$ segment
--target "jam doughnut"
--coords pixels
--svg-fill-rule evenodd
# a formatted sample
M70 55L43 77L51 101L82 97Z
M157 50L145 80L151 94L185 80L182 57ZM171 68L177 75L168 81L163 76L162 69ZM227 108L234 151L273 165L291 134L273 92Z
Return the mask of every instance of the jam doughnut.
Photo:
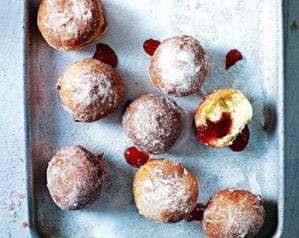
M166 39L156 49L150 63L150 77L154 86L160 91L166 94L174 96L186 96L198 92L206 77L208 72L208 63L206 54L204 50L196 39L190 36L177 36Z
M175 102L165 97L159 96L152 94L146 94L134 100L127 108L123 116L123 124L125 132L127 135L137 147L143 151L154 154L159 154L163 153L169 149L180 135L182 122L181 115L181 109L177 106Z
M47 186L53 200L57 206L64 210L69 210L80 209L92 203L99 198L102 187L106 177L106 170L101 159L103 154L96 156L80 145L75 145L62 148L62 149L57 152L49 163L47 170Z
M44 38L50 46L58 50L62 50L66 51L77 50L97 39L99 37L104 33L107 27L107 23L104 14L103 6L100 0L41 0L38 12L37 22L39 30Z
M62 104L65 110L70 112L73 116L74 120L79 121L90 122L98 120L108 115L116 110L120 105L122 101L124 92L123 83L118 73L111 66L101 62L101 61L94 59L85 59L75 63L68 67L61 73L56 87L59 91Z
M204 212L202 225L203 224L204 233L210 238L237 238L242 237L251 238L256 235L263 225L266 213L262 204L261 197L253 194L251 192L244 190L223 190L216 193L210 200L207 207Z
M197 139L210 146L220 148L232 144L235 139L242 131L252 117L253 111L251 104L245 96L238 90L227 88L229 89L222 89L216 90L212 93L204 97L204 101L199 105L195 113L195 124L197 131Z
M154 221L167 223L176 222L182 219L190 213L195 208L198 194L198 186L196 180L193 175L189 172L181 165L166 159L150 159L148 162L139 168L135 175L133 183L133 192L136 206L140 214L149 219Z

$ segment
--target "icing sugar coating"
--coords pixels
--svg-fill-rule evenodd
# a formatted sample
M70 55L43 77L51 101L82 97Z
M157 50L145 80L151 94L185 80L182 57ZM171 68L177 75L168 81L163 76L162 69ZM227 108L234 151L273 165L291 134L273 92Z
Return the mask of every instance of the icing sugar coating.
M159 96L152 94L146 94L133 101L127 108L123 117L123 124L125 132L135 145L139 147L143 151L154 154L162 154L172 146L180 134L182 121L181 116L181 109L177 106L175 102L165 97Z
M103 34L106 29L107 25L103 11L103 4L98 0L42 0L38 12L38 26L43 36L50 46L59 50L77 50L81 48L85 45L91 42Z
M64 70L58 79L57 88L59 90L61 99L64 109L71 113L76 121L92 122L100 119L115 111L119 106L123 98L123 83L117 72L111 66L94 59L84 59L73 64Z
M47 186L54 202L63 210L71 210L83 208L87 205L95 201L100 195L103 183L106 177L106 171L103 163L101 159L102 155L96 156L80 145L76 145L63 148L56 153L48 165L47 174Z
M231 238L250 238L255 236L263 225L266 213L262 204L261 197L253 194L251 192L244 190L223 190L216 193L210 200L207 207L204 212L203 219L203 227L206 235L211 238L218 238L222 237Z
M192 174L190 173L181 165L166 159L151 159L136 172L133 184L133 190L135 202L140 214L151 220L161 222L176 222L182 219L192 211L195 207L198 194L198 186L196 181Z
M160 91L166 94L174 96L186 96L194 93L198 91L206 78L208 71L208 63L207 56L204 50L196 39L190 36L177 36L166 39L159 45L151 59L150 68L150 77L155 87Z

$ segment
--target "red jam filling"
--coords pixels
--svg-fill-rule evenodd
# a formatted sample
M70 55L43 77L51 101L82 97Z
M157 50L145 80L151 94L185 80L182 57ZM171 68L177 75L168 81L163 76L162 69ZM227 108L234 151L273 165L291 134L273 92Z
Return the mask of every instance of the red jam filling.
M107 64L108 64L114 68L117 66L118 62L117 56L116 55L112 48L109 48L111 47L107 45L102 43L100 43L96 45L96 51L93 57L93 59L96 59L101 61Z
M209 142L223 137L227 135L231 130L232 126L232 122L231 117L229 112L223 112L219 120L217 121L211 121L208 119L204 125L197 128L197 139L206 144L209 144Z
M143 45L144 50L148 55L152 56L157 48L160 44L162 42L153 39L149 39L145 41Z
M233 142L233 144L229 146L231 150L237 152L241 151L245 149L248 143L249 139L249 135L250 135L248 126L246 125L242 131L236 138Z
M226 56L226 70L227 70L231 67L237 63L235 62L242 60L243 58L242 54L237 49L233 49L229 51Z
M204 211L206 207L205 205L201 203L197 203L195 209L190 213L186 219L188 222L195 221L200 221L202 220Z
M147 162L149 158L149 155L146 153L140 150L133 146L128 148L127 148L124 153L124 156L127 162L132 166L137 168L141 166Z

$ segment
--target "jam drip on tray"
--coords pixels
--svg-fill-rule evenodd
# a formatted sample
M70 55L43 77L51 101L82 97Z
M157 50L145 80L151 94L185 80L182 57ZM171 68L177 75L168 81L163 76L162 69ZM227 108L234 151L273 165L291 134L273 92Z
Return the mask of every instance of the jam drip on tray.
M117 66L118 62L117 56L116 54L111 47L105 44L101 43L100 43L96 45L96 51L93 57L93 59L96 59L101 61L107 64L108 64L114 68Z
M152 56L157 48L160 44L161 42L157 40L151 39L149 39L145 41L143 45L144 50L148 55Z
M141 166L147 162L149 158L149 155L146 153L133 146L128 148L127 148L124 153L124 156L127 162L132 166L137 168Z

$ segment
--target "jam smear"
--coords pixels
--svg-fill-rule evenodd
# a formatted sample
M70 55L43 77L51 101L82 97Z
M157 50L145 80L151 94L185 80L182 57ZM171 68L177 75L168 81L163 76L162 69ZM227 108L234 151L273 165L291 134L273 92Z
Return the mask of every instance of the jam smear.
M241 151L245 149L248 143L249 139L249 135L250 135L248 126L246 125L242 131L236 138L233 142L233 144L229 146L231 150L237 152Z
M201 203L197 203L195 209L190 213L186 219L189 222L193 221L197 220L195 221L200 221L202 220L204 211L206 207L207 206Z
M237 63L235 62L242 60L243 58L243 57L239 50L235 49L233 49L229 51L226 56L226 70L227 70L231 67Z
M107 45L102 43L100 43L96 45L96 51L93 57L93 59L96 59L101 61L107 64L108 64L114 68L117 66L118 62L117 56L111 47Z
M197 128L197 139L206 144L209 144L209 142L219 138L221 138L227 135L231 130L232 126L232 122L231 117L229 112L222 112L221 118L217 121L211 121L208 119L204 125Z
M152 39L149 39L145 41L143 45L144 50L148 55L152 56L157 48L161 43L160 41Z
M149 158L149 155L146 153L133 146L128 148L127 148L124 153L125 158L128 163L132 166L137 168L141 166L147 162Z

